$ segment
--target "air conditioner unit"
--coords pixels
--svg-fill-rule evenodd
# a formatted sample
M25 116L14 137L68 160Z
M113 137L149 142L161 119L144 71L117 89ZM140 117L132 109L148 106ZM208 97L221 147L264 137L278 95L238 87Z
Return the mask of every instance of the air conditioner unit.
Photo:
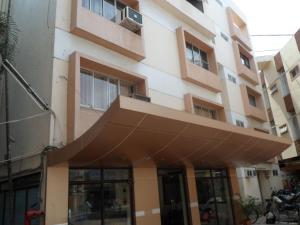
M136 32L140 30L143 26L143 19L142 14L141 14L128 6L124 8L121 13L119 24L120 25L134 32Z

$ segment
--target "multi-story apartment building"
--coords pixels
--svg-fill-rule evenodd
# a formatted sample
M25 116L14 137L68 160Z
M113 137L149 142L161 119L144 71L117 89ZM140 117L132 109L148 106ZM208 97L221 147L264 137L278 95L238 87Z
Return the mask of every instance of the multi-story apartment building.
M300 29L274 57L258 57L258 64L261 71L262 81L262 85L264 92L271 127L274 134L291 139L292 145L283 152L280 156L281 160L280 163L284 171L289 172L299 172L300 136L300 77L299 79L300 71Z
M23 224L23 214L35 201L45 213L45 225L64 224L83 225L87 224L188 225L207 224L205 213L209 208L213 214L213 224L233 225L240 220L233 202L233 195L239 195L253 184L249 179L251 169L242 168L261 164L279 154L291 144L288 139L267 134L268 124L260 83L244 16L230 0L90 0L28 1L12 0L11 13L20 31L18 50L15 60L15 67L50 106L53 113L41 114L29 98L25 96L18 84L11 79L9 93L11 118L19 118L38 113L37 117L11 125L10 134L14 140L11 144L13 159L12 171L14 175L14 224ZM6 166L3 162L0 205L7 204ZM7 224L7 210L0 206L0 224Z

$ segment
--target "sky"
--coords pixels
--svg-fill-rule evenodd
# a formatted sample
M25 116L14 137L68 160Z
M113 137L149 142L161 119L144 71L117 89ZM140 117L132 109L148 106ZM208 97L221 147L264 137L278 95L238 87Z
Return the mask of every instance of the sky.
M233 0L246 16L250 35L273 34L294 34L300 27L300 0ZM263 55L268 55L277 53L288 41L292 37L290 36L288 37L251 37L254 50L256 56ZM276 51L264 51L267 50L275 50Z

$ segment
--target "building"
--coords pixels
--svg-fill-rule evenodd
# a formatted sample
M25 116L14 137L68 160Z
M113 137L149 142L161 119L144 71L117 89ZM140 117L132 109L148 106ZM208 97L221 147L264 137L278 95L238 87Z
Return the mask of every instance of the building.
M300 168L299 164L300 144L300 124L299 126L300 118L300 88L299 84L300 66L300 29L296 34L292 36L288 43L273 57L260 57L257 59L263 81L262 84L266 101L270 124L272 128L273 133L290 139L292 141L292 145L283 152L280 156L281 162L280 160L281 169L288 175L293 175L293 173L299 173Z
M267 134L269 128L260 83L244 16L230 0L195 1L171 0L95 0L29 1L11 0L11 13L21 31L15 66L26 79L51 107L55 116L49 113L21 123L11 125L11 134L15 141L12 145L15 205L14 224L22 224L24 212L35 203L45 212L45 224L109 224L166 225L206 223L204 213L209 209L213 210L215 224L232 224L239 219L232 196L241 194L242 187L249 185L245 173L240 176L238 171L248 171L243 167L252 168L273 158L289 146L290 140ZM26 97L18 85L11 81L9 91L11 118L23 118L25 114L41 114L30 99ZM5 164L2 163L1 205L7 204L7 190ZM6 224L7 219L5 207L1 207L1 224Z

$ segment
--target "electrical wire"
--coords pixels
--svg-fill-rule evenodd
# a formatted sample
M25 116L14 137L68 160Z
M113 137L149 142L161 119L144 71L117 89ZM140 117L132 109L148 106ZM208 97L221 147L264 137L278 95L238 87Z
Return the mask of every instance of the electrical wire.
M1 122L0 125L4 125L9 124L16 123L32 119L43 116L44 115L51 114L51 112L49 111L45 111L47 112L37 113L39 114L34 114L34 115L19 119L7 121L5 122Z

